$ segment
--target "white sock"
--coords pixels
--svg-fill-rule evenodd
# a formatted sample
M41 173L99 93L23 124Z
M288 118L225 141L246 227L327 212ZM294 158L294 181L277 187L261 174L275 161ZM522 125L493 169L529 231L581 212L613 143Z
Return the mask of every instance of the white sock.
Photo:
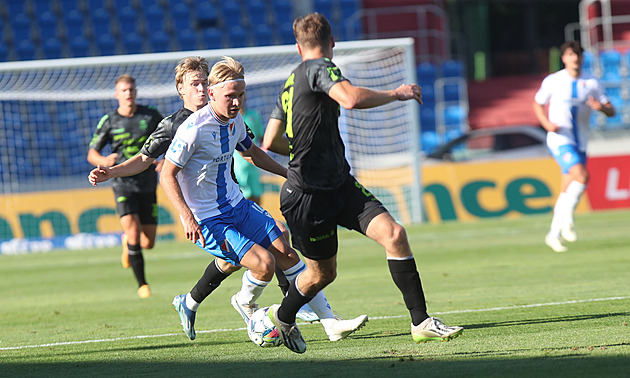
M270 281L262 281L254 278L248 269L242 276L242 286L240 291L236 295L236 300L238 304L250 306L253 305L263 292L264 288L268 285Z
M563 225L572 224L574 223L574 212L577 205L583 192L585 191L586 185L574 180L568 186L565 193L564 214Z
M193 311L197 311L198 307L199 307L200 303L196 302L192 297L190 293L188 293L185 298L185 304L189 309Z
M323 291L320 291L308 304L318 316L325 329L327 328L327 324L335 320L331 307ZM302 271L306 269L305 264L301 261L294 266L284 271L285 275L290 283L294 282Z
M566 192L561 192L558 197L554 206L553 212L553 216L550 229L548 235L552 237L556 237L556 238L560 236L561 228L563 225L564 217L565 211L564 213L566 198Z

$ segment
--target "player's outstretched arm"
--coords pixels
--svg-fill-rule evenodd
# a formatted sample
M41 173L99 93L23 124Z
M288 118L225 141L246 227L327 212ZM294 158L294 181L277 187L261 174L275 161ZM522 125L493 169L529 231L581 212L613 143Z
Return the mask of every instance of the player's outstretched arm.
M406 101L407 100L415 100L422 105L422 100L421 87L416 84L404 84L393 90L379 91L363 87L358 87L353 85L348 81L342 81L333 85L329 90L328 95L346 109L362 109L371 108L383 105L396 100Z
M270 118L265 131L262 144L262 149L274 152L283 155L288 156L290 152L288 140L284 137L285 129L285 122L274 118Z
M98 183L103 182L115 177L125 177L134 175L144 171L152 164L155 159L149 157L143 154L139 154L121 164L109 167L101 165L91 171L88 179L92 185L96 186Z

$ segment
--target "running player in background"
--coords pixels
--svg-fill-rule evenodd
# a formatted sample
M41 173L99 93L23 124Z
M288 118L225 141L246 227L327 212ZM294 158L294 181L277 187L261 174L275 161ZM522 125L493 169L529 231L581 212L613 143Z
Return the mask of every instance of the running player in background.
M555 204L550 229L545 238L545 243L556 252L564 252L568 249L561 241L573 242L577 240L574 224L574 210L589 180L589 174L586 167L586 154L591 110L599 111L610 117L615 115L615 110L598 81L594 78L582 72L583 49L577 41L564 43L561 47L561 58L566 68L545 77L535 96L533 107L536 115L541 124L547 131L547 145L562 172L561 178L560 193ZM544 109L549 104L548 115Z
M335 43L329 21L318 12L295 19L293 26L298 51L303 61L287 79L268 123L262 148L290 155L288 177L281 191L281 209L291 231L293 246L303 254L308 267L292 284L281 305L272 305L269 314L287 347L298 354L306 351L306 344L295 324L295 315L302 305L336 278L338 242L337 225L358 231L384 246L391 275L401 292L412 319L411 332L414 341L449 340L460 335L464 328L445 325L441 320L428 316L422 285L404 228L396 222L378 199L356 181L344 156L345 148L338 129L339 105L347 109L373 108L396 100L415 100L422 104L420 86L408 84L389 91L376 91L352 85L331 60Z
M163 117L156 109L137 104L136 99L137 92L135 79L129 75L121 75L115 81L115 96L119 105L117 109L101 118L90 144L87 159L94 166L109 166L122 163L137 154L148 137L156 128ZM140 298L148 298L151 293L145 277L145 266L142 250L153 248L156 236L157 218L157 203L156 199L157 173L150 169L146 169L133 176L114 179L113 186L117 211L123 231L122 241L123 251L121 258L122 265L126 268L131 266L139 287L137 292ZM107 144L111 145L112 153L107 156L101 155L101 151Z

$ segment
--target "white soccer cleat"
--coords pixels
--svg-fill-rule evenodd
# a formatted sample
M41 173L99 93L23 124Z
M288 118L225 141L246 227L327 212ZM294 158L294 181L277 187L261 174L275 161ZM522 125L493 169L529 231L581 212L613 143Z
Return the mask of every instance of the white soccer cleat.
M249 320L253 314L258 308L257 304L249 305L251 306L243 305L239 304L236 299L236 294L231 297L231 303L234 308L242 317L246 324L248 324Z
M441 319L433 317L429 317L417 326L411 325L411 332L413 340L417 343L435 340L439 340L443 342L448 341L457 337L463 333L463 327L455 326L447 326Z
M296 315L296 317L304 321L305 322L312 323L320 320L319 317L312 309L307 303L300 309Z
M341 340L345 338L356 331L362 328L368 321L368 315L362 315L356 318L344 320L340 318L336 318L326 330L326 332L331 342L332 341L337 341Z
M568 224L561 228L561 234L562 238L568 242L573 242L577 241L577 235L573 224Z
M565 252L567 251L567 247L563 245L559 237L555 237L548 235L545 238L545 244L550 247L553 251L558 252Z

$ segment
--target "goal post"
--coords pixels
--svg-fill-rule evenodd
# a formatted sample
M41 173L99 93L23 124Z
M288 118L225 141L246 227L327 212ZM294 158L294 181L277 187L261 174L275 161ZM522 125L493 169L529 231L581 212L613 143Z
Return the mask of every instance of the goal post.
M83 213L74 214L73 203L77 192L93 190L87 181L87 175L92 168L86 161L88 145L100 117L118 107L114 97L114 80L121 74L129 74L136 78L139 103L156 107L165 117L183 106L175 88L174 68L181 59L188 56L206 57L211 65L225 55L234 57L244 65L247 87L247 107L258 111L264 120L268 119L283 84L289 74L301 61L294 45L261 47L51 60L0 63L0 241L17 238L56 236L68 232L72 235L90 230L102 232L103 227L94 221L92 226L80 228L78 219L89 217ZM422 219L418 103L396 101L377 108L361 110L342 110L340 126L353 174L386 205L395 218L403 223L420 223ZM339 42L334 49L334 61L353 84L382 90L395 88L401 84L415 82L413 38ZM55 196L65 192L70 193L65 204L46 202L46 193L55 191ZM266 190L277 191L277 179L263 174ZM114 206L112 197L107 199L111 206L92 211L110 213ZM61 226L53 222L57 213L66 218ZM34 202L39 204L28 211L20 207ZM28 223L39 230L24 230ZM27 213L38 220L29 223ZM53 218L49 227L44 219ZM273 156L286 164L282 157Z

